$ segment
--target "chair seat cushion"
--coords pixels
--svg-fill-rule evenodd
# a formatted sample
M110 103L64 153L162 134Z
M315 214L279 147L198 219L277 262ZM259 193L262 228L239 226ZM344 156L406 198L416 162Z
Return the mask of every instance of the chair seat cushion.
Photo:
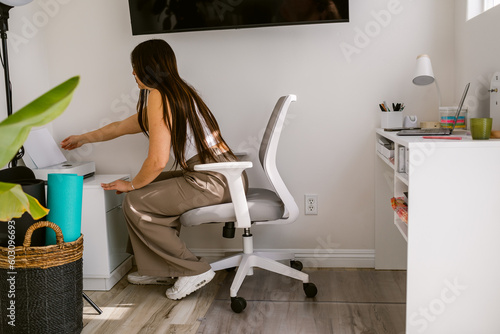
M272 190L257 188L249 188L247 195L247 199L250 217L252 222L269 221L276 220L282 218L284 213L284 205L278 196ZM195 226L208 223L219 223L232 222L236 221L233 203L224 203L224 204L202 207L190 210L180 216L180 221L183 226Z

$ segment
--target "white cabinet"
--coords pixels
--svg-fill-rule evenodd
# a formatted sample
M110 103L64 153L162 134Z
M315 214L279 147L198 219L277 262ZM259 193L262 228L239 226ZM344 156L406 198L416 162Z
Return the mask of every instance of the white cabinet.
M100 183L108 183L118 179L129 179L129 175L97 175L84 180L83 191L82 216L82 233L84 237L83 270L83 290L109 290L132 268L132 256L126 252L128 237L127 227L121 206L124 194L117 195L114 191L106 191L101 188Z
M375 229L375 268L393 270L400 269L406 269L407 265L407 243L406 245L407 232L400 234L400 230L406 228L406 226L391 208L391 197L401 197L407 191L408 185L407 176L403 171L399 173L400 165L398 164L400 157L399 149L400 145L391 140L384 140L390 143L390 147L380 148L379 139L384 136L377 135L377 160L375 165L376 173L376 193L375 202L376 206Z
M500 140L473 141L469 136L463 136L462 140L424 139L420 137L401 137L381 129L376 131L377 141L381 136L394 143L395 149L394 163L377 152L376 173L376 262L378 268L397 269L407 266L406 333L500 333L500 318L497 311L500 298L500 265L497 260L500 250ZM391 209L390 198L404 193L408 192L408 225L401 222ZM405 147L407 173L399 173L398 147Z

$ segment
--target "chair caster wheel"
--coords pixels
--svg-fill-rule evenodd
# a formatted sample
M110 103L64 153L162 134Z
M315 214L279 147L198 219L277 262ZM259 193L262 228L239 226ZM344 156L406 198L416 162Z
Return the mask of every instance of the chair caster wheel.
M247 304L245 299L241 297L231 297L231 309L236 313L240 313L246 308Z
M302 263L300 261L292 260L291 259L290 264L291 268L295 269L299 271L302 271L303 267Z
M305 293L307 297L311 298L316 296L317 292L317 289L314 283L303 283L303 288Z

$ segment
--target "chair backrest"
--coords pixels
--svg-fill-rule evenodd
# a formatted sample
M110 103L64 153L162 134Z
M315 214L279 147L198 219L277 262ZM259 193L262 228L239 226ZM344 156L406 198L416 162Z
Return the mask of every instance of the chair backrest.
M277 169L276 162L276 157L277 149L281 133L290 104L297 99L295 95L288 95L280 98L276 104L266 128L261 144L259 152L259 158L264 171L275 192L279 196L285 207L285 212L288 212L287 217L279 220L280 223L290 223L295 221L299 214L299 210L293 197L288 190ZM260 222L257 224L272 224L278 221L267 221L269 222Z

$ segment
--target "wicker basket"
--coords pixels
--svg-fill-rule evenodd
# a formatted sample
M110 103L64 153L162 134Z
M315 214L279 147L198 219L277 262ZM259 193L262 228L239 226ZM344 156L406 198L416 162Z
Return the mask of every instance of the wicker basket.
M81 333L83 326L83 281L82 270L83 236L73 242L65 243L61 229L54 223L43 221L34 224L28 229L22 246L8 248L0 247L0 308L1 312L0 327L0 333L4 334L15 333L31 333L64 334ZM30 247L32 232L41 227L49 227L55 231L57 244L43 247Z

